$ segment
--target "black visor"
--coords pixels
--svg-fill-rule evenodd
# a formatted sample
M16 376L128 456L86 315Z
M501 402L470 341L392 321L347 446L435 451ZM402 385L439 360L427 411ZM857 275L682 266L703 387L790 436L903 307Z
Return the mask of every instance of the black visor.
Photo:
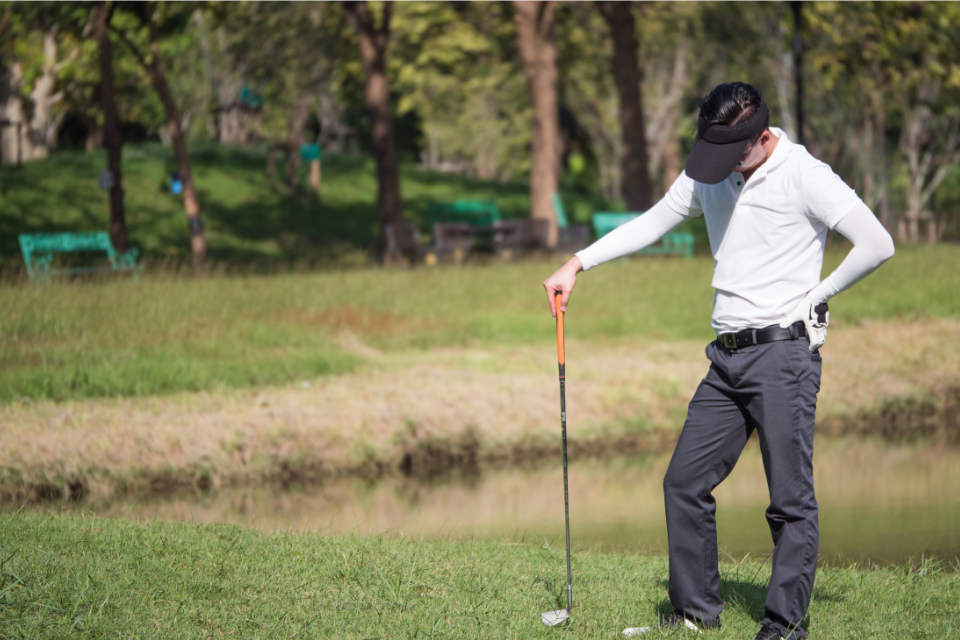
M733 126L713 125L697 136L685 167L686 174L694 180L706 184L716 184L725 180L734 170L741 159L750 141L759 136L767 126L769 114L766 104L761 101L760 109L749 120Z

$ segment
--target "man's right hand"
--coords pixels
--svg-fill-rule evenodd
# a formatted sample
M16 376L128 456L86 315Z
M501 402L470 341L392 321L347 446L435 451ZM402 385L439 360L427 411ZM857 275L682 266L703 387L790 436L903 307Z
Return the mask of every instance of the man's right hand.
M567 305L572 291L575 285L577 273L583 270L582 264L578 256L574 256L544 281L543 284L548 296L548 300L552 315L556 318L557 312L555 305L555 296L559 292L562 296L560 307L563 312L566 312Z

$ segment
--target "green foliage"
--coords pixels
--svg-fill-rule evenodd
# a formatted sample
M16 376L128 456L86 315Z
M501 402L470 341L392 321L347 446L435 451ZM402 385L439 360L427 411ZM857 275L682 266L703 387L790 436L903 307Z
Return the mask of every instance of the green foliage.
M960 40L960 10L954 4L918 3L847 3L825 2L811 5L808 18L816 44L809 53L812 67L821 75L824 86L830 91L850 92L855 104L878 108L874 98L878 95L886 102L880 107L901 118L905 108L919 100L938 110L954 107L960 87L960 66L957 47ZM929 81L937 82L940 90L934 100L918 94Z
M212 28L217 36L222 71L238 70L240 82L256 90L264 99L259 125L259 135L268 140L287 140L291 132L291 123L299 102L305 98L314 102L324 86L328 92L340 82L341 67L357 58L356 46L349 35L351 30L338 3L244 3L217 7L212 12Z
M400 114L416 111L424 121L426 165L433 167L446 163L479 178L506 180L529 171L530 116L526 85L516 59L511 54L515 38L511 9L507 3L467 3L459 5L444 3L406 3L398 5L393 24L394 36L388 54L391 74L396 78L394 86L399 95L398 110Z
M653 625L668 608L666 559L635 554L577 553L573 559L575 609L568 627L558 629L542 626L539 613L566 606L563 542L523 539L484 542L465 540L435 542L389 537L336 537L288 533L266 535L239 527L17 514L0 516L0 624L10 638L70 635L197 638L218 635L264 638L355 638L376 637L489 638L618 637L625 626ZM806 628L818 638L878 637L960 637L960 575L950 566L928 559L904 567L819 569ZM726 603L722 630L704 632L704 638L745 638L755 633L761 623L769 564L756 561L722 564L721 595Z

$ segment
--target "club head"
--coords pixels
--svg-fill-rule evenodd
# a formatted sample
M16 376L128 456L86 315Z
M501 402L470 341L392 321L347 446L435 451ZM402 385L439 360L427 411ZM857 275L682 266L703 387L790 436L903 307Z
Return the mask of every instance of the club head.
M541 619L542 623L548 626L556 626L562 623L568 619L570 615L569 609L546 612L541 614Z

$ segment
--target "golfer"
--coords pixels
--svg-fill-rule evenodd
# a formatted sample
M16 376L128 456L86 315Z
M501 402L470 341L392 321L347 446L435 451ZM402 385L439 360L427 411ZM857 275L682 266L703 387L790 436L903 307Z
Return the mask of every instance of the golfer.
M695 142L684 171L661 200L649 210L575 255L544 282L553 314L555 292L562 294L560 306L565 311L579 272L647 247L692 217L704 215L715 265L712 325L718 337L705 348L711 366L691 400L686 420L663 483L669 547L669 594L674 612L660 621L660 627L719 627L722 606L713 489L731 473L752 431L757 430L770 498L766 516L774 543L772 574L767 592L764 619L756 640L806 638L803 624L811 597L818 552L819 531L812 465L815 410L821 375L821 348L827 337L826 301L872 272L895 253L892 239L861 199L826 165L769 123L768 108L755 88L740 82L718 85L701 101ZM854 244L849 254L834 272L820 282L827 229L836 229ZM651 628L631 628L623 633L634 636Z

